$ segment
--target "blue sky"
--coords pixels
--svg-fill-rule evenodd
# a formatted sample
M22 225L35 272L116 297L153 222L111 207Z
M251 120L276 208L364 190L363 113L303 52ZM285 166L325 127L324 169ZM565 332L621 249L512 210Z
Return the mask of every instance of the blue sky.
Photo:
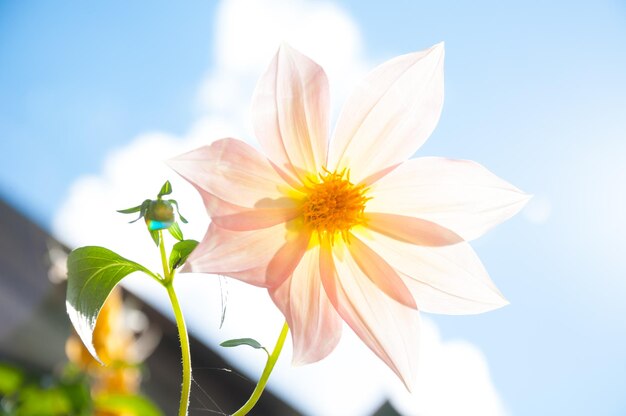
M422 49L442 40L446 41L446 101L439 127L418 154L474 159L535 197L529 210L473 243L493 278L512 305L478 317L433 317L445 339L466 338L485 353L497 391L512 415L626 415L626 266L622 260L626 241L626 74L626 3L618 1L575 2L424 2L420 1L368 2L354 0L337 2L356 22L362 37L362 55L373 65L404 52ZM95 4L64 2L0 2L0 133L0 194L48 229L74 181L82 175L100 173L107 154L126 145L141 132L156 130L182 135L201 112L197 90L213 64L216 3L196 1L174 6L167 2L110 2Z

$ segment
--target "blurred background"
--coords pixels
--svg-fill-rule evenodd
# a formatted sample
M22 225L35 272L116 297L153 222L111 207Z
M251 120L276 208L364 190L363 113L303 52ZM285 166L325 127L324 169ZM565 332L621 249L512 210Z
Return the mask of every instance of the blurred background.
M459 317L425 315L419 379L414 393L409 395L391 373L347 330L337 350L321 363L291 368L289 345L269 383L268 407L258 414L351 415L394 414L419 415L626 415L626 163L626 3L620 0L501 2L404 1L238 0L171 2L113 0L101 3L0 1L0 214L0 359L5 367L14 366L36 378L47 372L57 374L73 354L65 352L70 328L64 316L62 281L64 250L82 245L104 245L131 259L158 266L158 253L143 227L114 212L153 197L168 178L190 224L183 227L186 237L201 239L208 223L202 203L191 187L166 168L162 161L221 137L238 137L255 144L248 113L253 87L283 40L322 64L329 76L335 116L355 82L373 67L395 56L446 41L446 100L438 128L416 156L441 156L475 160L534 197L522 213L472 244L511 305L489 314ZM191 415L228 411L233 405L222 390L245 396L264 365L263 354L251 349L218 350L219 341L237 337L252 337L271 347L280 330L282 319L265 291L211 276L180 275L176 283L195 343L193 360L198 383L193 387ZM177 401L178 354L168 309L166 295L151 280L133 275L125 284L129 311L121 322L142 339L144 355L162 357L143 370L144 392L169 414L163 382L173 384L172 400ZM170 359L167 370L158 366Z

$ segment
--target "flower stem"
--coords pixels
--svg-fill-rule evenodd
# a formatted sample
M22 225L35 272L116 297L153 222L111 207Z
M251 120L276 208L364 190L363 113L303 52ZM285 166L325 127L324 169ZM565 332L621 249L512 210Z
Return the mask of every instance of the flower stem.
M182 359L183 373L181 396L178 416L186 416L188 408L191 388L191 365L189 339L184 318L173 284L174 272L170 270L164 245L162 231L159 231L160 242L159 246L163 268L164 277L162 284L166 289L172 306L179 335Z
M167 283L171 280L170 271L170 269L168 265L168 261L165 249L162 230L158 230L159 236L159 248L161 256L161 260L163 269L164 276L164 282Z
M257 403L266 385L270 375L282 350L289 328L287 322L285 322L282 329L273 351L269 356L266 365L258 382L252 394L246 403L231 416L242 416L247 414Z
M175 318L179 334L182 358L183 371L183 375L181 396L178 416L186 416L189 402L191 383L191 366L189 340L185 322L173 285L171 281L165 284L171 303Z

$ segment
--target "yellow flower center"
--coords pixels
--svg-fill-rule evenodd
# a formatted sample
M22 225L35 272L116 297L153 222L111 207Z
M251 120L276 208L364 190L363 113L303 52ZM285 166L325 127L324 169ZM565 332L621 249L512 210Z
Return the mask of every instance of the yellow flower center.
M302 206L303 222L319 234L329 234L331 240L337 232L346 237L349 230L354 226L364 222L364 209L368 198L364 195L366 190L365 185L354 185L349 179L349 173L344 170L340 172L330 172L326 170L312 181L312 185L306 185L305 190L306 196Z

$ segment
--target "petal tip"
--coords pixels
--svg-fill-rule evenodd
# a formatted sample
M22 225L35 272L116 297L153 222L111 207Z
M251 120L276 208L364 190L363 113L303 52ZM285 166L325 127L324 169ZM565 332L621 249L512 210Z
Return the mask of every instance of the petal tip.
M291 362L292 367L300 367L304 366L310 362L306 362L308 361L301 358L302 357L297 357L294 355Z
M277 52L277 56L283 54L288 55L286 56L300 55L299 51L294 48L288 43L285 41L281 41Z
M396 374L406 389L408 393L413 393L414 391L416 376L415 374L407 375L401 375L400 373L396 372Z
M278 53L282 52L283 51L289 51L292 49L290 45L285 41L281 41L278 49Z
M510 303L498 290L498 296L499 294L497 301L494 302L488 305L488 307L483 312L487 312L499 309L504 307L510 305Z
M431 47L431 49L436 50L440 50L442 53L445 49L445 41L440 41Z
M534 196L535 195L526 193L520 190L517 190L518 194L518 199L516 203L517 205L517 210L512 214L514 215L519 212L524 208L526 207L530 200L534 198Z
M441 41L428 49L428 54L433 54L441 58L445 55L445 42Z
M406 380L402 380L403 383L408 393L412 394L413 392L413 383Z

